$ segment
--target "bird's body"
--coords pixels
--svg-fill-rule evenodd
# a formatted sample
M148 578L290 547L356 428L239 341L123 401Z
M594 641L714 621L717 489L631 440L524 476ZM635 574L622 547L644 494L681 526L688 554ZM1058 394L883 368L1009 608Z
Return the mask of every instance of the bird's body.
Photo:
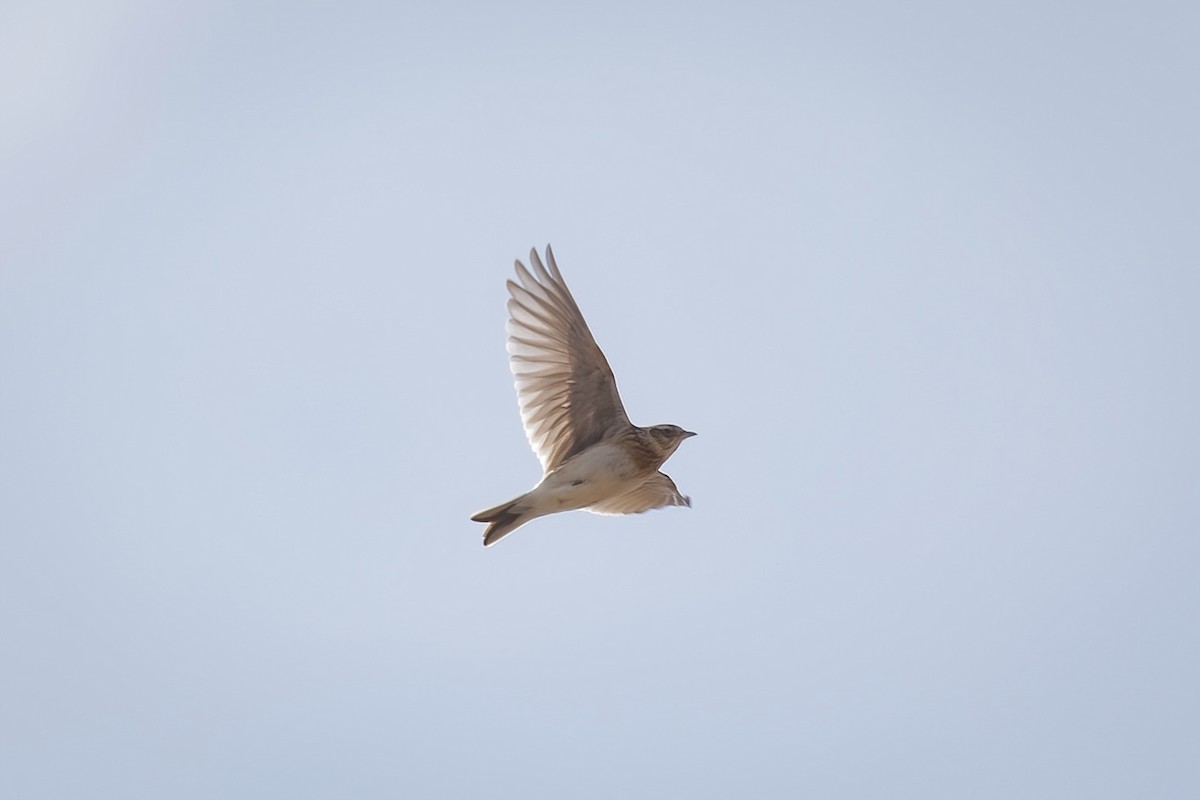
M648 476L646 469L633 458L618 442L603 440L572 458L546 475L532 493L545 497L550 504L546 512L583 509L636 487Z
M669 505L690 505L690 499L680 494L672 480L657 470L685 438L695 435L673 424L643 428L631 425L620 401L612 373L559 273L549 246L546 251L548 271L534 250L530 255L537 279L518 261L515 265L522 284L509 281L509 350L527 435L546 472L538 485L524 495L473 516L471 520L489 523L483 543L489 545L536 517L563 511L583 509L602 514L628 514Z

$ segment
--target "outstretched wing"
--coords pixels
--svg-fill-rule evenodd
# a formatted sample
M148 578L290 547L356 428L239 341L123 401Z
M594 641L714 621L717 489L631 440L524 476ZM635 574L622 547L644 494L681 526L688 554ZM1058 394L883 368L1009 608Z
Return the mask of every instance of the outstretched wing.
M585 509L594 513L609 515L632 514L666 506L691 506L690 498L682 495L670 477L661 472L657 472L637 488L624 494L605 500Z
M508 350L526 434L546 473L604 437L607 432L630 424L619 397L613 373L587 326L556 265L552 251L547 246L545 267L534 249L530 254L533 274L518 260L515 265L520 282L507 281L509 293Z

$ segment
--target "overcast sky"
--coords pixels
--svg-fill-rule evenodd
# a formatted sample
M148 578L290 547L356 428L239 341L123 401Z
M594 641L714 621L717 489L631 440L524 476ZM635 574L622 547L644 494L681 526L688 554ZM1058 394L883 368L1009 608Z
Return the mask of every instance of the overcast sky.
M1200 797L1200 50L1200 7L1187 3L477 3L17 2L0 7L0 796L16 798L1152 798ZM632 421L697 430L665 467L695 506L618 519L578 513L541 518L486 551L471 514L531 488L541 474L522 432L503 341L511 262L548 243L612 366Z

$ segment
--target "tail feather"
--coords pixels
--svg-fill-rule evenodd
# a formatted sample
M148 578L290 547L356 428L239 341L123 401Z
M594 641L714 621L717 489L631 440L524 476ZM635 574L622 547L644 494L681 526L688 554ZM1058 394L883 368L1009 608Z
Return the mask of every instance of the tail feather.
M489 523L484 532L483 542L484 546L489 546L533 519L534 515L527 513L531 510L527 504L523 504L524 496L518 498L487 510L479 512L471 517L472 521Z

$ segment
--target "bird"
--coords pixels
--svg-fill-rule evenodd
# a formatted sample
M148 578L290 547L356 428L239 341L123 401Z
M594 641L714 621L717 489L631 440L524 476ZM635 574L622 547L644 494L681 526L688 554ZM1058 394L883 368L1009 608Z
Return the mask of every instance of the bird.
M537 517L577 509L608 515L632 514L667 506L691 506L691 499L681 494L673 480L659 469L685 439L697 435L671 423L642 428L631 424L619 396L613 372L590 331L556 263L552 249L547 244L544 264L535 249L530 250L530 270L517 259L515 267L519 282L508 279L507 346L525 433L543 468L543 478L533 489L511 500L473 515L470 520L487 524L482 543L488 547Z

